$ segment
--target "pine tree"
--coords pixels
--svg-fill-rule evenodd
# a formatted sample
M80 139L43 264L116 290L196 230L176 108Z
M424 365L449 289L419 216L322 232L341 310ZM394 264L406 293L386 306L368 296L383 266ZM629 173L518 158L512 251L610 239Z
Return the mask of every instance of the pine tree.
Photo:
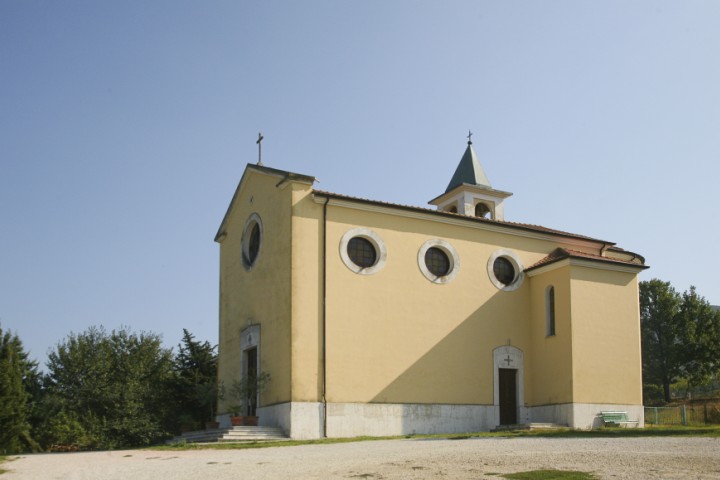
M183 329L183 336L182 343L178 345L178 352L174 359L175 371L175 388L180 421L191 428L197 428L204 422L213 419L218 397L217 372L217 358L216 347L207 342L196 341L194 336L187 329Z
M30 361L19 338L15 335L8 331L3 333L0 327L0 453L14 453L36 449L36 445L30 435L30 425L28 420L31 398L26 389L26 383L37 380L36 363Z

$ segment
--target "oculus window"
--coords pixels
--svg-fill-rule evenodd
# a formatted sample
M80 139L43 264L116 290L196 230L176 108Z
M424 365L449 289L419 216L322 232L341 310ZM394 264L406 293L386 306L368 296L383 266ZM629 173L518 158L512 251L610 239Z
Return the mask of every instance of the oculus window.
M447 275L450 271L450 260L447 254L439 248L435 247L430 247L425 253L425 264L428 270L435 276L440 277Z
M515 290L521 286L525 277L522 264L520 259L513 251L502 249L494 252L490 257L487 264L488 275L492 284L497 288L503 291L511 291Z
M433 239L427 241L423 244L418 252L418 265L421 272L429 281L438 284L444 284L450 282L458 274L460 266L459 256L453 246L449 243L440 239Z
M516 272L514 267L512 263L505 257L499 257L494 260L493 266L493 272L495 277L498 281L504 285L510 285L514 281L516 276Z
M377 256L377 252L374 246L367 238L357 236L350 239L347 246L347 252L349 257L353 263L362 268L369 268L376 264Z
M366 275L376 273L384 267L387 259L387 250L385 245L380 236L370 229L364 228L355 228L346 232L342 237L340 243L340 256L342 261L349 269L355 273Z
M263 232L262 221L257 213L253 213L246 221L243 229L243 233L241 239L242 261L244 267L249 271L256 263L261 251L263 236Z

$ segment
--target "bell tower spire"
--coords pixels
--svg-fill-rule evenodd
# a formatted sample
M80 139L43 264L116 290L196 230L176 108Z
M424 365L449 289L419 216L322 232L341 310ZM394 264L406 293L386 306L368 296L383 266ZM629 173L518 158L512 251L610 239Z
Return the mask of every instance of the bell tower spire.
M438 206L438 210L498 220L504 220L504 209L503 203L504 199L512 195L512 193L494 189L491 184L472 146L471 138L473 134L469 131L466 149L444 193L428 203Z

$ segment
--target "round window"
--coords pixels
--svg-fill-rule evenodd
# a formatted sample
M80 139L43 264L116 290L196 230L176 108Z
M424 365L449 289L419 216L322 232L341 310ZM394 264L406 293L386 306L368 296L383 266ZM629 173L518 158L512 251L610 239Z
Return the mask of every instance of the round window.
M263 232L262 223L259 216L254 212L247 220L244 227L241 241L242 249L242 259L244 267L249 270L254 266L259 256L261 249Z
M489 278L492 284L499 289L505 291L511 291L515 290L521 286L525 276L523 270L522 262L514 251L502 249L494 252L488 260L487 269Z
M347 253L351 261L358 266L362 268L368 268L374 266L377 260L377 253L373 244L366 238L357 236L350 239L347 246Z
M417 256L418 266L422 274L430 281L437 284L444 284L450 282L458 274L460 265L460 260L456 251L452 245L446 241L438 239L433 239L425 242L420 249Z
M450 270L450 261L448 255L440 249L436 247L431 247L426 251L424 260L427 268L432 274L438 277L442 277L448 274Z
M499 257L494 261L493 268L493 272L495 276L502 284L507 285L511 284L515 278L516 273L514 267L510 261L505 257Z
M340 241L340 256L343 263L352 271L359 274L366 275L372 274L382 269L387 259L387 252L385 244L379 236L372 230L360 227L347 231L342 237Z

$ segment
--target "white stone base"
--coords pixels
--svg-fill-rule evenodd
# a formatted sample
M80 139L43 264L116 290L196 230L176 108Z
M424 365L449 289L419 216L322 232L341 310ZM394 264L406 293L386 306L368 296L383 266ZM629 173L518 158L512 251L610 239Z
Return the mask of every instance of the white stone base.
M416 404L377 404L344 403L340 404L328 404L327 437L384 436L424 433L462 433L488 430L496 426L496 407L477 405L438 405Z
M293 439L315 439L323 437L323 407L322 403L312 402L291 402L265 407L258 408L259 424L262 426L272 426L279 427L289 436Z
M362 403L332 403L327 405L327 437L383 436L442 433L466 433L492 430L499 425L499 407L490 405L367 404ZM618 410L627 411L629 419L638 421L638 427L644 427L644 409L642 405L580 404L570 403L519 408L518 423L553 423L579 429L597 428L603 425L601 411ZM322 402L292 402L258 408L259 425L279 427L293 439L321 439L325 434L323 426L324 419ZM223 427L230 425L228 414L217 417Z
M638 421L637 427L644 428L644 407L640 405L594 404L569 403L567 404L558 404L532 407L528 407L530 421L537 423L553 423L570 426L570 428L583 429L588 429L601 427L604 426L600 411L626 411L629 419Z

